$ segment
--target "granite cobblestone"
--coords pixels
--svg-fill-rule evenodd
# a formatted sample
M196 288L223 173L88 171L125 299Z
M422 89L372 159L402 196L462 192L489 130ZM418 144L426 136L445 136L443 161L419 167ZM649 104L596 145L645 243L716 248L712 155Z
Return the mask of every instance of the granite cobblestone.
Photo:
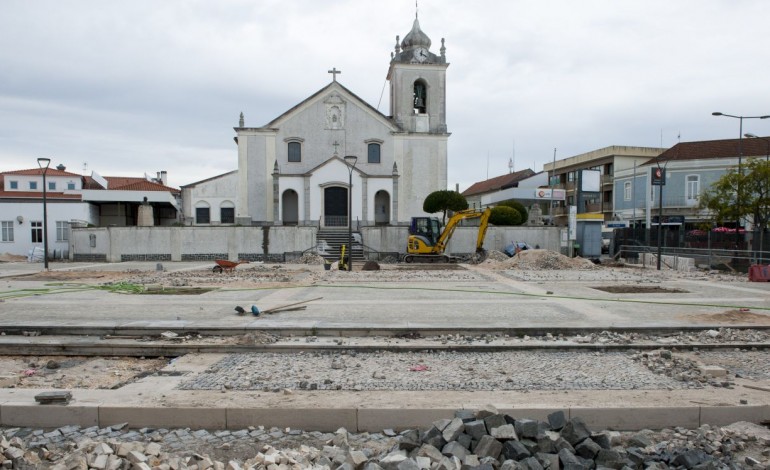
M258 390L275 391L283 389L354 390L393 390L416 391L472 390L577 390L676 389L687 388L689 384L656 373L635 362L628 353L513 351L489 353L471 352L394 352L358 353L351 351L337 353L280 353L230 354L202 373L190 377L180 383L179 388L186 390Z

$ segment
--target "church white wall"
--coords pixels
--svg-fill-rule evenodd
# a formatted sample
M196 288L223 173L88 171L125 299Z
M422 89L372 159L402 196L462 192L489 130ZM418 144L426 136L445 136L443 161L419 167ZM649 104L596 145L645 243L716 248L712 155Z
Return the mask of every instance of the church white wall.
M310 178L310 212L311 220L316 221L323 215L324 196L324 189L329 186L338 186L347 187L350 177L349 171L347 165L343 162L339 160L335 160L316 170ZM354 169L352 176L352 205L351 212L353 216L353 222L357 219L362 219L361 213L362 209L361 196L362 198L362 181L360 173Z
M375 207L375 196L379 190L385 191L389 197L390 207L386 208L389 214L393 215L393 183L392 178L369 178L367 181L367 193L366 197L369 202L367 208L366 220L372 223L375 219L376 212L379 208Z
M236 222L244 225L253 223L260 224L273 221L273 196L272 175L276 152L276 138L274 132L254 129L240 129L238 133L239 173L239 183L246 191L239 191L236 206Z
M305 203L303 195L304 193L304 177L284 177L279 179L279 204L278 217L281 218L283 213L283 194L289 190L294 190L298 196L298 212L300 225L309 222L303 220L305 212Z
M236 207L236 217L238 213L238 208L237 204L239 177L238 172L232 172L210 180L199 183L194 186L186 187L182 189L184 204L184 215L186 224L193 224L195 221L195 209L198 207L205 207L210 207L211 224L217 224L221 223L220 212L220 207Z
M367 174L380 175L389 175L392 170L393 158L391 130L390 126L368 109L363 108L351 101L340 91L338 93L345 102L343 127L339 129L331 129L326 127L327 110L325 100L328 95L321 96L281 123L276 139L278 160L281 173L286 175L306 173L332 158L336 152L338 157L342 158L347 155L355 155L358 159L356 167ZM290 138L302 138L302 163L288 163L288 145L284 140ZM382 141L381 152L381 163L367 163L367 141L371 139Z
M446 136L408 136L401 139L400 143L397 147L397 162L400 174L399 187L399 218L403 221L408 221L414 216L429 215L422 211L423 202L429 193L447 188L447 169L446 164L447 140Z

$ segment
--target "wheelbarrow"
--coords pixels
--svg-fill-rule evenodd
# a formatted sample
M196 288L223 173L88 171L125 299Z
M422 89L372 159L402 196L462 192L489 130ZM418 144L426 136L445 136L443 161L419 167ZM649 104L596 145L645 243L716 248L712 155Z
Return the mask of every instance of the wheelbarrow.
M240 260L236 262L231 261L227 260L221 260L217 259L219 260L215 260L216 266L214 266L212 271L215 273L232 272L237 266L241 264L246 264L250 262L245 260Z

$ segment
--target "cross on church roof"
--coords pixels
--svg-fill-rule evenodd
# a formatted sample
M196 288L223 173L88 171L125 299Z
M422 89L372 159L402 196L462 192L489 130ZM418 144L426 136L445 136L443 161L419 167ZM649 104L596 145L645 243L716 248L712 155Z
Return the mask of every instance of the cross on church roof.
M340 74L343 73L335 68L334 66L332 70L328 70L328 74L329 73L333 74L333 81L336 82L336 74Z

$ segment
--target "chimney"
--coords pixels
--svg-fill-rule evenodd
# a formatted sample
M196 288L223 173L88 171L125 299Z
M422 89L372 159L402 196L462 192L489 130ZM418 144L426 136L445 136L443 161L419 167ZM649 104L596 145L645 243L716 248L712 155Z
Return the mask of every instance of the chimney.
M164 171L160 171L160 179L161 183L165 186L168 186L167 175L167 171L163 170Z
M65 171L66 169L66 167L62 164L58 164L60 165L57 165L56 169L60 171Z

